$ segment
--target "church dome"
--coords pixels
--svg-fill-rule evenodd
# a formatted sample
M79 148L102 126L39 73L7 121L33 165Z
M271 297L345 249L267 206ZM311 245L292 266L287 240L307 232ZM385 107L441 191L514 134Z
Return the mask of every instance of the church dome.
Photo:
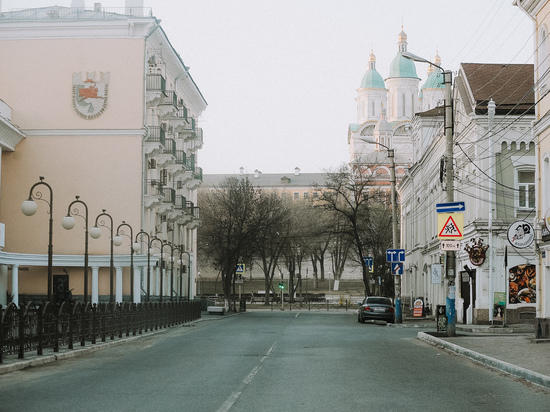
M415 65L413 61L406 58L401 54L407 50L407 36L403 30L398 34L398 54L393 60L390 66L390 73L388 78L414 78L419 79L417 75Z
M361 83L360 88L380 88L385 89L385 83L381 75L376 71L375 67L376 59L375 55L371 52L369 59L369 68L363 77Z
M385 83L381 75L374 69L369 69L365 74L362 79L361 83L360 88L378 88L385 89Z
M413 61L406 58L399 52L393 60L390 66L390 73L388 78L418 78L415 66Z
M426 81L422 87L421 86L421 91L425 89L444 89L445 87L443 74L440 69L435 67L431 65L428 65L428 77ZM441 57L436 53L434 64L440 67L441 63Z

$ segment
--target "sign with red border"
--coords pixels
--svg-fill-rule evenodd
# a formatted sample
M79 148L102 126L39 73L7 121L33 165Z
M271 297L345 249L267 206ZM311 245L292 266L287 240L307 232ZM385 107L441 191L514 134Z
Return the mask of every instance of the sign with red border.
M438 213L438 238L443 239L461 239L463 236L463 213Z

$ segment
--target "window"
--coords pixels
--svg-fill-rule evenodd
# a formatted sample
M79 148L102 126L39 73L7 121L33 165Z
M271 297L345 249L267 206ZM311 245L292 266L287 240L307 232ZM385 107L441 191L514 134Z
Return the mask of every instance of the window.
M304 199L308 199L309 197L309 192L304 192L304 196L303 194Z
M298 192L296 192L293 194L294 200L299 200L299 196L300 197Z
M371 116L373 116L374 118L375 114L375 102L372 102L371 105Z
M518 182L519 202L518 206L521 208L535 208L535 171L518 171Z

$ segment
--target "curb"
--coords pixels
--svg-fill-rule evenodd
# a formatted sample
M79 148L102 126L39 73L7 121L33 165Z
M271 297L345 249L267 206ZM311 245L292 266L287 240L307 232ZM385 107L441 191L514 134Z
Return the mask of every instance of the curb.
M419 332L417 338L432 345L451 351L486 366L509 374L516 377L521 378L546 388L550 389L550 377L536 372L531 371L491 357L479 353L462 347L458 345L451 343L428 334L424 332Z

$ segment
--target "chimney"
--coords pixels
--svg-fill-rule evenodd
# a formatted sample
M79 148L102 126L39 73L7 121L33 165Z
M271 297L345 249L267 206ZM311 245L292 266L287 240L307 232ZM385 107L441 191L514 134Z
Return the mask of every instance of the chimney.
M240 170L240 174L241 176L244 175L244 167L240 167L239 172Z
M254 178L259 178L259 177L261 173L258 169L256 169L254 174Z
M300 169L297 167L296 166L294 173L295 176L299 176L300 174Z
M94 11L97 12L101 12L101 3L94 3Z

